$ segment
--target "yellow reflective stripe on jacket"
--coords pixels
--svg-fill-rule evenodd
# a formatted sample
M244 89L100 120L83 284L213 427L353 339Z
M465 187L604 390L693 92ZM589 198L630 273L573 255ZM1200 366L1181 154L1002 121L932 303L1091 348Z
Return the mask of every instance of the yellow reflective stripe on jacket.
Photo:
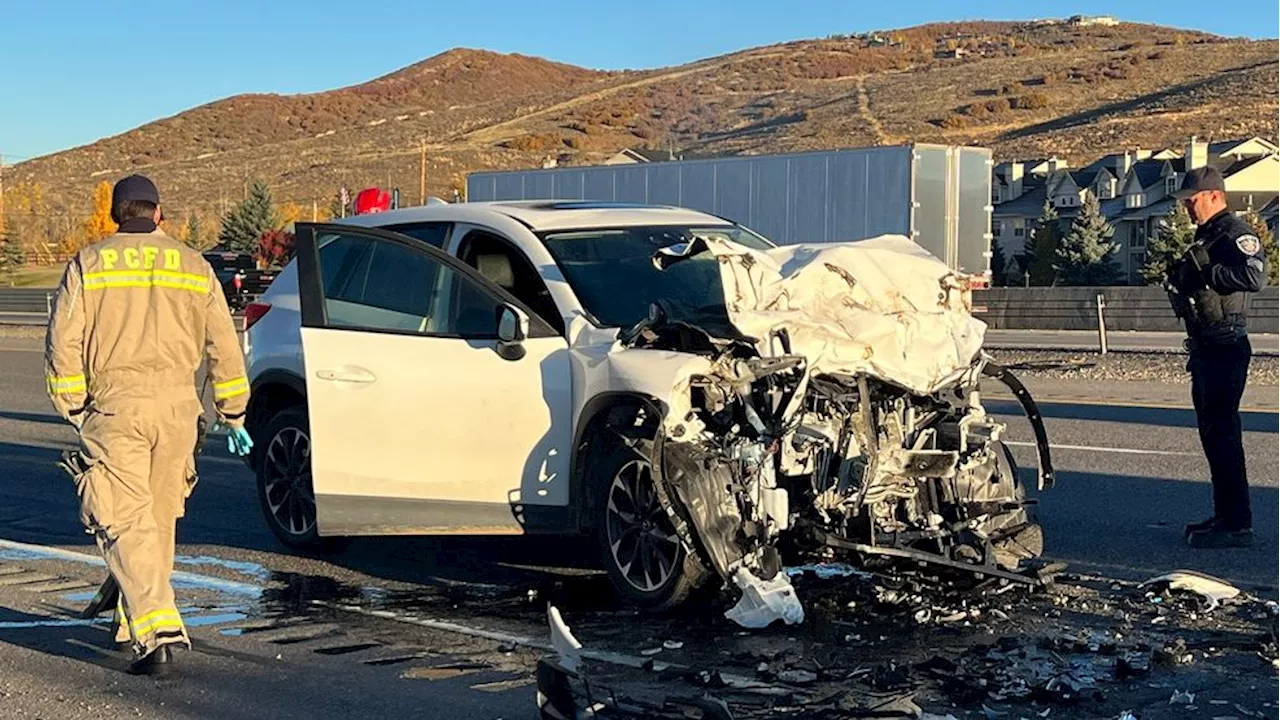
M86 392L87 388L86 383L86 379L84 374L66 376L48 376L47 380L49 393L54 395Z
M242 376L231 380L213 384L215 400L222 400L238 396L249 392L249 384L247 378Z
M135 287L158 287L185 290L200 293L207 293L211 287L207 276L159 269L151 270L130 270L104 271L85 273L83 277L83 286L85 290L94 290L108 288Z
M172 609L165 609L152 612L142 616L131 622L132 629L135 637L139 637L145 633L155 630L157 626L182 628L181 618L178 612Z

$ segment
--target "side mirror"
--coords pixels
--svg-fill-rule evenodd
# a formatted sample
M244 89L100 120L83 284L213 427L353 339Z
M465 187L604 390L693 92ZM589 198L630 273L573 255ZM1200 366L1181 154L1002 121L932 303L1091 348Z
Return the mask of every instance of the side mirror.
M510 305L502 305L498 311L498 339L496 350L501 357L507 360L515 361L524 357L526 351L523 343L528 336L530 319L522 310Z

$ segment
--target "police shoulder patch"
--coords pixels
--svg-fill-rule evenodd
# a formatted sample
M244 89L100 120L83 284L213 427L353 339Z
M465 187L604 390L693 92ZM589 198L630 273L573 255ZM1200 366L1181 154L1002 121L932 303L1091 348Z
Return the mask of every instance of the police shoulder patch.
M1240 251L1246 255L1252 256L1257 254L1261 249L1261 244L1259 238L1252 234L1245 234L1238 237L1235 242Z

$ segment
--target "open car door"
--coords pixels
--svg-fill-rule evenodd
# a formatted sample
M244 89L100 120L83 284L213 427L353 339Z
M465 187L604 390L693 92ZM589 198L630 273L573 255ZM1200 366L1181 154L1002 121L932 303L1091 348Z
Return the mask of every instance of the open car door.
M562 529L568 518L571 398L568 343L511 296L456 259L418 240L391 232L348 226L298 223L296 233L302 340L311 440L311 465L319 535L486 534Z

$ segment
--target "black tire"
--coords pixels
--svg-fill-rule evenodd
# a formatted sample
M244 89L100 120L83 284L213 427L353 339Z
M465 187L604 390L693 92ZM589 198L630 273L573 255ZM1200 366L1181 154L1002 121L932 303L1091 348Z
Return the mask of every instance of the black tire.
M646 610L659 611L679 606L700 583L707 572L698 559L687 555L654 491L650 463L646 455L617 441L618 446L593 467L588 481L593 490L591 506L593 532L601 554L601 561L618 593L628 602Z
M350 537L321 537L317 534L314 492L311 484L309 424L305 406L293 406L280 411L267 422L259 438L255 438L256 448L254 468L257 479L258 498L266 521L275 536L289 548L306 552L335 553L344 550L350 543Z

